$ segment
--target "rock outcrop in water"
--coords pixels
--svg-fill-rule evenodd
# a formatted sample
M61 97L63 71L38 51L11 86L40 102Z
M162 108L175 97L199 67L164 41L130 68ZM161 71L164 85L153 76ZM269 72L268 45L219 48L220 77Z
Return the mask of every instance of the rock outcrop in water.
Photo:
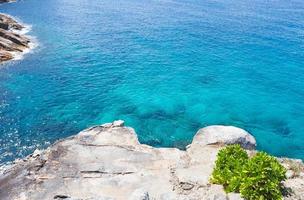
M0 0L0 3L4 3L15 2L15 0Z
M108 200L112 199L133 200L187 200L234 200L241 199L238 194L225 194L221 185L210 184L209 180L218 151L224 144L238 143L247 148L249 152L254 153L255 141L253 137L245 131L234 127L218 126L207 127L200 130L195 136L192 143L184 151L173 148L154 148L148 145L140 144L133 129L125 126L122 120L111 123L93 127L83 131L76 135L59 141L44 151L36 151L25 159L17 161L0 175L0 200L46 200L50 199L91 200ZM289 195L285 199L304 199L304 184L303 165L301 161L286 159L280 160L289 170L289 178L285 183Z
M16 54L24 52L25 50L30 48L30 39L26 36L20 33L25 27L12 18L6 15L2 14L0 14L0 63L6 61L13 59Z

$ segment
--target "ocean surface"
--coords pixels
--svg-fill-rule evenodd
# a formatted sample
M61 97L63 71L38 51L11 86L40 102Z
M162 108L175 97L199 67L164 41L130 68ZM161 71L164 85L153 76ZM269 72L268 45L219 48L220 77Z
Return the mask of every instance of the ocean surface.
M36 37L40 45L21 60L14 61L0 66L0 164L31 153L36 148L44 148L58 139L72 135L87 127L119 119L125 120L127 125L135 128L141 142L155 146L185 148L199 128L214 124L233 125L246 129L256 137L259 149L275 155L304 159L304 0L231 0L205 0L89 0L25 0L14 3L0 5L0 12L9 14L32 26L29 34Z

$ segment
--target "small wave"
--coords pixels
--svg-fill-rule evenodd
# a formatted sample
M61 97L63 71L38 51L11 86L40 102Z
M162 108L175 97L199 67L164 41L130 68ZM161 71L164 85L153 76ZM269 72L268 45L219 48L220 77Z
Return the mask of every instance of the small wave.
M34 51L31 51L39 46L39 44L37 38L33 36L26 34L29 33L32 29L32 25L29 25L24 23L20 20L19 19L9 15L7 15L17 21L20 24L24 27L20 30L13 29L11 30L13 33L27 37L30 41L29 46L30 47L26 49L22 52L12 52L13 58L12 60L21 60L23 59L25 54L31 53Z
M29 44L29 48L26 49L22 52L14 52L12 53L13 57L12 61L13 60L22 60L26 54L33 53L33 50L39 46L38 39L37 41L36 37L28 35L24 35L29 38L31 42Z
M18 20L17 20L20 25L21 25L25 28L20 29L22 30L11 29L10 31L16 34L23 35L25 35L32 30L32 26L30 25L25 24L21 22ZM14 19L16 20L17 19L13 18Z

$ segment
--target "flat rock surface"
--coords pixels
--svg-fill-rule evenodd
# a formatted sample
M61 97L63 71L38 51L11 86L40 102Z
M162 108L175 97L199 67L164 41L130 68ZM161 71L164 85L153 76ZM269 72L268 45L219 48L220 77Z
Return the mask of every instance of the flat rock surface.
M0 200L46 200L50 199L99 200L121 199L140 200L156 199L171 200L203 200L217 200L242 199L238 194L226 194L223 190L222 186L210 184L209 180L217 154L221 146L212 144L210 145L201 140L203 132L199 131L185 152L174 148L156 148L146 145L140 144L133 129L125 126L122 120L111 123L87 129L74 136L59 141L44 151L36 151L25 159L17 161L0 176ZM304 199L300 192L303 187L303 177L298 176L288 179L286 183L291 189L295 188L295 193L289 193L288 199Z

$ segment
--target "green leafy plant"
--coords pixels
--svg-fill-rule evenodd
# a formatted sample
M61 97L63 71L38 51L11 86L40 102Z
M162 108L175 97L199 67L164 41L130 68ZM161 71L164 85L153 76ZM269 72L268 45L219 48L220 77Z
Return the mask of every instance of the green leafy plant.
M248 160L248 156L245 150L239 145L230 145L220 150L217 156L216 165L214 169L210 180L211 180L212 183L219 184L223 185L225 189L227 192L238 191L240 186L240 177L243 166L247 161Z
M280 188L281 181L285 180L286 169L277 161L277 159L263 152L259 152L246 163L243 168L241 177L242 177L240 189L240 192L243 197L248 200L277 200L282 199L281 186Z
M277 160L277 159L263 152L259 152L249 159L247 152L238 145L230 145L220 150L217 156L216 164L210 179L211 183L220 184L224 186L226 192L240 192L242 197L248 200L282 200L281 182L286 179L286 170Z

